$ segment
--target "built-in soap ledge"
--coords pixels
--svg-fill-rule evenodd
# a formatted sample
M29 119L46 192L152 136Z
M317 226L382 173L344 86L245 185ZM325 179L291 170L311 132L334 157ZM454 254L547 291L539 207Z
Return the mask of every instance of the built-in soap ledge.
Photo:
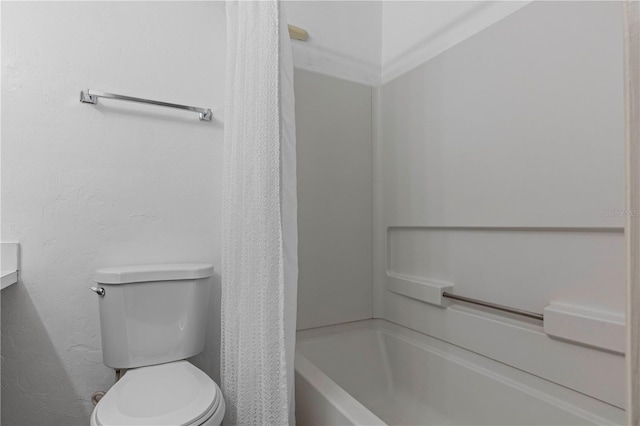
M0 289L4 289L18 282L18 276L19 264L18 260L19 254L19 243L0 243L0 266L1 272Z
M543 321L543 330L548 336L572 343L576 343L623 354L625 350L626 341L625 334L625 319L623 314L609 312L569 303L551 302L544 310L543 314L525 311L493 303L446 293L451 293L454 285L451 283L408 276L387 272L387 289L392 292L443 308L447 307L451 303L450 298L486 307Z
M424 280L414 277L405 276L392 273L387 273L387 289L392 292L415 299L428 303L442 307L448 306L451 303L443 297L443 292L453 289L453 284L435 280Z
M625 318L623 314L608 312L568 303L551 302L544 310L544 332L552 337L604 349L621 354L625 353L626 343Z

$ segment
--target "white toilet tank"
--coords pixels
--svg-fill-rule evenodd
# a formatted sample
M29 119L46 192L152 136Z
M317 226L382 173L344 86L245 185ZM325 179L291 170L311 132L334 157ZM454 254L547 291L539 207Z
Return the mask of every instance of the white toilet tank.
M208 264L160 264L117 267L98 269L93 277L99 286L91 288L98 293L103 355L104 364L113 368L134 368L185 359L203 351L208 310L210 279L213 273L213 266Z

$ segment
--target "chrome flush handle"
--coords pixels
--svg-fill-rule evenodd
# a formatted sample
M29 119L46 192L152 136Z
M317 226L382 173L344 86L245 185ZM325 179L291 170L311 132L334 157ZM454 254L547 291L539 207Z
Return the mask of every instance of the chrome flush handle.
M103 297L105 294L105 289L101 287L91 287L90 290L94 292L100 296Z

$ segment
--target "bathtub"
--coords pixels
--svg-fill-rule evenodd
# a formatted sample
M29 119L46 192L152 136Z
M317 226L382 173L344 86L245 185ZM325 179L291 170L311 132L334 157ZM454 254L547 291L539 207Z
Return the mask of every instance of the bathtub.
M298 426L317 425L552 425L623 424L625 420L623 410L482 356L387 321L374 319L307 330L298 332L295 363L296 397L296 418Z

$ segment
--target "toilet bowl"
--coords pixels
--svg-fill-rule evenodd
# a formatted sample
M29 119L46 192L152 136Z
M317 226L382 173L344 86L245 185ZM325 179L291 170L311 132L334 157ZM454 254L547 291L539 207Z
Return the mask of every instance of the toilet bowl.
M113 426L117 425L154 426L166 425L179 426L220 426L225 412L225 404L218 385L202 371L186 361L177 361L164 364L138 368L130 370L106 393L93 410L90 422L91 426Z

